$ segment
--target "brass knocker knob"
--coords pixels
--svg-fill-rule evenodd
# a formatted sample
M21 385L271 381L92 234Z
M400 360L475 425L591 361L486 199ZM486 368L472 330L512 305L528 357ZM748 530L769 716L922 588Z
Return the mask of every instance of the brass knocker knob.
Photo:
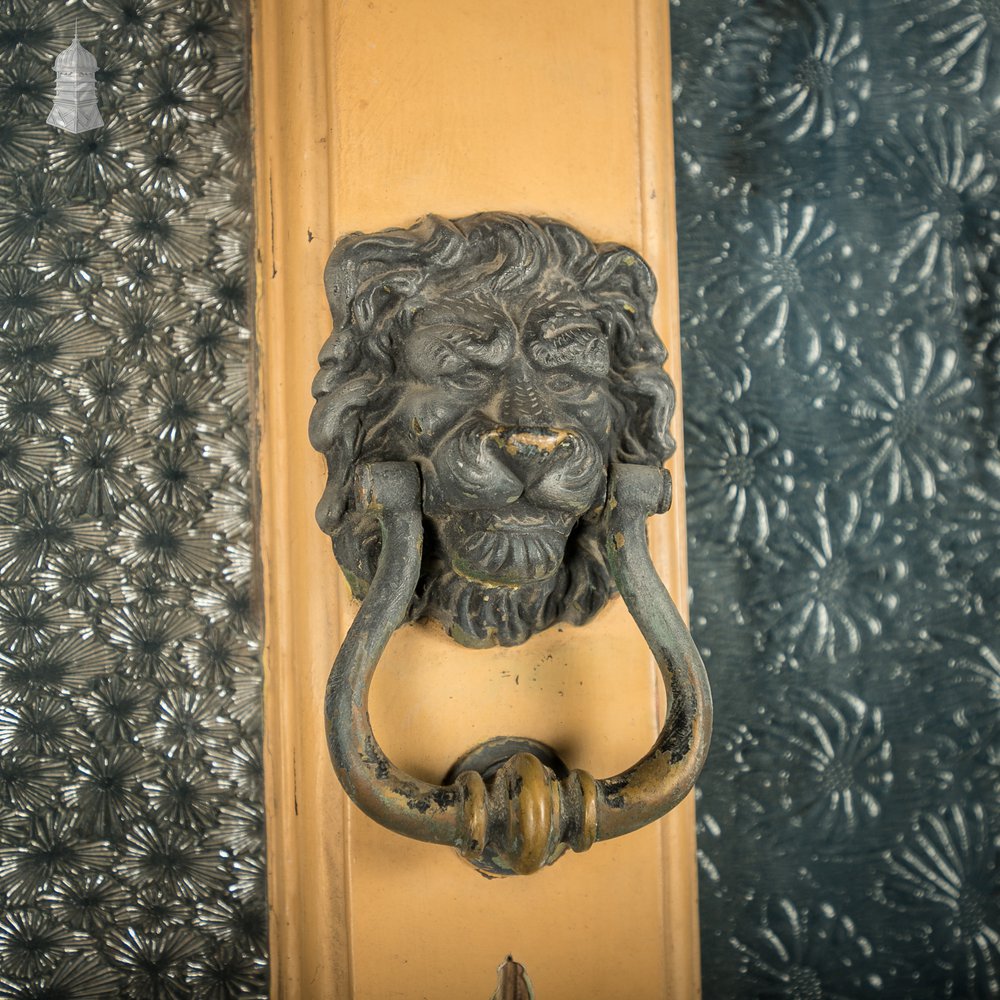
M325 702L329 749L338 777L353 801L374 820L408 837L452 846L487 874L528 874L563 855L630 832L664 815L689 792L704 762L711 733L711 699L703 662L648 553L645 519L670 507L671 481L661 464L674 448L666 427L673 408L673 388L662 367L665 355L649 318L656 284L636 253L618 245L594 245L573 228L548 220L485 213L455 222L431 217L411 229L348 237L335 248L326 273L335 330L321 353L311 433L314 445L327 456L329 478L318 513L361 606L331 670ZM437 786L397 769L380 748L368 720L368 690L391 633L407 620L433 616L465 645L513 644L559 620L582 625L618 588L660 668L669 701L665 723L650 752L626 772L603 779L565 768L551 750L532 741L504 737L475 749Z

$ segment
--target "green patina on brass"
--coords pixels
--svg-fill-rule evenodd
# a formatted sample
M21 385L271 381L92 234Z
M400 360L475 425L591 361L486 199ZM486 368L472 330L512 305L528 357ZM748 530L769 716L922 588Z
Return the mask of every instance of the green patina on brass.
M705 669L691 637L652 565L645 539L645 520L670 506L671 480L662 465L675 448L667 427L674 408L674 388L662 365L667 355L651 324L656 281L640 255L618 244L596 245L572 227L552 220L485 212L455 221L431 216L409 229L348 236L332 251L325 278L335 328L321 352L310 431L312 443L328 460L328 481L317 515L362 606L332 667L326 698L327 738L337 775L354 802L376 821L407 836L456 848L486 875L527 874L552 863L564 853L633 831L663 815L688 793L705 759L711 731L711 701ZM659 664L668 696L667 721L649 754L622 774L599 781L584 771L567 771L549 749L509 737L470 751L443 786L418 781L386 759L371 730L367 693L381 654L395 629L410 619L435 618L464 646L514 645L556 622L585 623L618 588Z

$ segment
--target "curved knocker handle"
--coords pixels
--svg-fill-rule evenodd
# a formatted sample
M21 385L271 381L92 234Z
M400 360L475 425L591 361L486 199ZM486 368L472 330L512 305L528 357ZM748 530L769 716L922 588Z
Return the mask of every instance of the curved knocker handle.
M651 751L636 764L618 776L597 780L581 769L560 777L533 753L517 752L486 778L476 770L463 770L450 785L433 785L407 775L388 760L372 733L367 704L371 679L390 636L403 621L417 584L421 560L422 526L420 476L415 464L394 462L362 465L357 476L356 509L374 512L382 527L382 548L375 577L335 661L328 684L325 703L328 742L336 773L351 799L374 820L396 832L423 841L453 846L471 861L496 872L528 874L554 862L568 847L584 852L595 842L627 834L661 817L685 797L700 771L708 749L713 712L705 668L688 630L651 563L645 536L645 518L670 506L669 474L658 468L620 464L611 465L605 518L607 558L619 590L657 661L669 697L666 721Z

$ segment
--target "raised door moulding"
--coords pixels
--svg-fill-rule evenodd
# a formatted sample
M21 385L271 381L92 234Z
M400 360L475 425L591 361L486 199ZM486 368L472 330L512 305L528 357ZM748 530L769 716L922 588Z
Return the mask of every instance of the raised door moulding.
M326 474L306 436L317 353L329 332L329 308L321 278L331 248L344 233L409 223L430 209L458 219L487 206L525 215L563 218L598 242L617 238L637 249L661 282L652 317L671 354L666 365L680 394L673 221L668 12L658 0L609 5L602 0L368 3L310 0L258 0L254 9L253 98L256 180L261 529L264 569L265 751L272 993L276 998L489 995L493 970L509 951L529 969L539 996L613 995L695 997L698 955L692 796L659 823L526 878L486 881L448 852L396 836L357 813L331 771L320 707L330 665L357 609L312 517ZM466 649L431 624L400 628L389 644L372 691L372 725L393 760L416 775L438 781L464 749L497 733L526 732L560 749L568 763L608 775L637 759L657 733L657 676L641 636L616 598L585 628L556 625L511 648ZM672 594L685 595L683 493L677 491L669 514L649 521L650 554ZM421 704L409 701L418 681L441 694ZM465 715L442 728L442 712L451 704L468 705ZM631 956L626 968L599 959L606 949ZM680 449L668 462L676 483L683 480ZM412 913L426 914L415 936ZM396 708L406 693L405 726ZM602 720L629 717L627 728Z

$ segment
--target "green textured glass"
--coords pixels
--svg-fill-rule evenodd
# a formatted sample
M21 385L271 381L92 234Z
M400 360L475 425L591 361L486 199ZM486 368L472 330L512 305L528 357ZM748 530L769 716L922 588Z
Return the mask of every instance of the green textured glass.
M693 631L708 664L717 703L716 739L700 787L701 914L705 993L709 997L980 998L1000 996L1000 906L998 900L1000 657L996 610L1000 593L1000 376L1000 130L1000 25L994 5L967 0L763 0L739 3L678 0L672 7Z

